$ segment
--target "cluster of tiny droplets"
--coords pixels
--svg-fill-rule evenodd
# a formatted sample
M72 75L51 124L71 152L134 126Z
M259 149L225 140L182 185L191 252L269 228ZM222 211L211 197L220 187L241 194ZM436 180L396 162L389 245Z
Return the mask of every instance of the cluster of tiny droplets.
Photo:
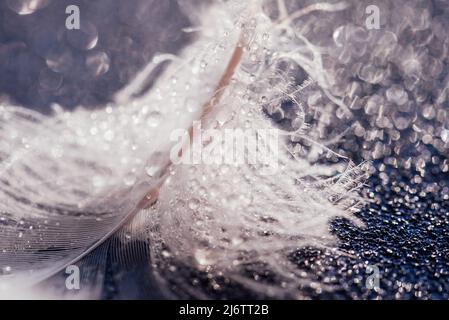
M446 33L449 11L449 4L445 1L414 0L410 1L351 1L348 9L338 12L313 12L296 20L295 25L298 31L313 44L324 49L322 54L324 70L330 81L330 93L344 103L350 109L350 115L336 104L317 86L303 92L302 101L308 111L307 122L314 124L310 135L320 141L341 135L342 139L333 145L334 150L355 160L376 160L383 165L406 169L414 168L424 175L428 166L438 165L441 172L449 172L449 162L447 158L449 147L449 121L447 91L449 85L448 62L449 40ZM364 8L375 4L380 10L380 29L369 30L365 24L367 16ZM285 1L290 12L309 6L313 1Z
M115 92L123 87L149 62L156 53L175 53L190 36L180 30L189 25L189 21L178 5L178 1L134 0L125 2L112 0L84 1L75 1L80 10L80 30L70 30L66 28L66 8L74 3L69 0L9 0L0 2L0 94L5 94L15 102L45 113L51 113L51 103L56 103L70 109L81 105L91 107L100 106L112 100Z

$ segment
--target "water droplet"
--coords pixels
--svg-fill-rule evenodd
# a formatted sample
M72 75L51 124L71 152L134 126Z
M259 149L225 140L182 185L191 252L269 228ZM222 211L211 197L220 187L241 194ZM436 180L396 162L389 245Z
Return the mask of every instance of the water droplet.
M171 272L175 272L177 269L177 267L172 265L169 267L169 269Z
M373 84L377 84L381 82L384 78L385 76L385 72L380 69L375 67L375 66L370 65L366 65L362 67L358 73L359 78L369 83Z
M91 129L90 127L90 134L92 135L96 135L98 133L98 129L96 127L92 127Z
M160 171L165 168L166 168L167 164L165 155L163 153L159 152L154 152L150 157L144 169L145 169L146 174L151 177L161 176L164 173L160 172Z
M71 71L74 63L74 59L71 51L66 48L61 47L57 47L50 50L45 57L47 66L54 72L63 73L67 73Z
M151 165L153 166L147 166L145 169L146 174L150 177L154 177L160 169L160 167L155 165Z
M198 209L200 205L200 201L198 199L194 198L189 200L188 205L191 210L196 210Z
M237 209L240 205L240 197L236 194L232 194L222 199L223 204L225 204L227 205L233 210Z
M188 99L187 101L186 99L185 105L188 112L192 113L198 111L200 106L199 105L196 101L192 99Z
M162 119L162 115L161 113L157 111L154 111L150 113L148 117L148 124L149 126L155 128L153 127L158 127Z
M104 134L104 139L107 141L112 141L114 138L114 131L110 130L107 130Z
M4 274L10 274L12 270L13 269L9 266L6 266L2 268L2 270Z
M395 126L398 130L403 130L407 129L410 125L411 123L411 119L408 118L399 114L400 113L396 113L393 115L393 119L392 119Z
M343 24L343 26L341 26L336 29L335 30L333 34L333 39L335 43L338 47L343 47L346 41L346 28Z
M104 179L100 176L95 176L93 177L92 178L92 185L97 188L104 186Z
M169 251L165 250L164 249L161 253L164 258L168 258L171 257L171 253Z
M449 130L447 129L443 129L441 133L441 138L443 142L448 143L449 141Z
M406 92L402 87L397 85L393 85L393 86L389 88L386 92L386 96L388 100L389 101L394 103L400 106L400 105L404 105L408 100L408 96Z
M129 186L133 186L136 182L137 178L134 173L131 173L127 175L124 179L124 181L125 185Z
M219 169L220 174L224 175L228 173L229 171L229 166L227 165L221 165Z
M214 260L210 257L210 253L208 251L201 249L197 249L194 254L195 259L200 266L207 266L213 264Z
M243 240L239 237L235 237L231 239L231 243L235 246L237 246L243 243Z
M91 74L96 77L98 77L108 72L110 67L110 62L111 62L109 57L105 52L101 51L99 52L95 52L88 55L86 59L86 66L90 74Z
M28 15L33 13L49 5L51 1L52 0L7 0L6 3L9 8L15 12L20 15Z
M63 76L59 73L54 72L51 70L46 68L41 71L41 72L39 76L39 85L43 90L50 91L54 91L58 89L62 84L63 80Z
M87 21L83 21L81 25L80 29L71 30L67 30L67 40L74 48L82 50L90 50L96 47L99 39L98 37L98 33L97 29L95 25Z

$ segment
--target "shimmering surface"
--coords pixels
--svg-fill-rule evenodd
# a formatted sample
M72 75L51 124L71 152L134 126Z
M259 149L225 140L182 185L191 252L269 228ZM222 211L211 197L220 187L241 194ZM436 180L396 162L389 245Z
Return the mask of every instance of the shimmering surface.
M389 167L382 171L392 179L386 183L382 174L375 174L369 181L365 191L374 202L356 214L366 223L366 228L357 226L346 220L338 219L331 223L331 228L340 241L339 248L351 256L343 255L330 251L309 247L301 249L291 255L291 260L298 265L298 270L304 274L304 278L311 277L313 281L302 288L303 296L319 299L449 299L449 213L449 177L438 173L438 167L422 181L416 171L412 172L402 171ZM137 284L140 276L127 271L117 274L120 269L117 262L111 262L103 298L113 299L131 296L139 298L159 298L163 296L157 289L154 279L143 285ZM199 273L179 263L175 263L173 267L179 270L214 298L270 298L269 294L256 294L235 283L223 278L209 278L207 273ZM366 287L367 278L372 274L367 266L376 266L379 270L379 290L371 290ZM261 281L274 281L269 271L265 273L254 266L248 265L246 272L252 277ZM128 293L121 291L128 281L136 285ZM178 296L185 298L191 297L179 287Z

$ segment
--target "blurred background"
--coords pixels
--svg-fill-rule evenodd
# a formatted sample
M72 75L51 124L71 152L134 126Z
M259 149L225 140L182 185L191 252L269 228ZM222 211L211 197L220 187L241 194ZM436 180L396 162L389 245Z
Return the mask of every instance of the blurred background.
M175 0L137 0L123 1L109 0L81 1L59 0L4 0L0 4L0 95L7 96L15 103L49 114L51 103L57 103L68 109L81 105L94 108L110 102L114 93L128 83L137 72L150 61L155 53L175 53L188 41L189 35L181 30L189 25L189 21ZM77 5L81 13L81 30L67 30L66 25L66 8L70 5Z

